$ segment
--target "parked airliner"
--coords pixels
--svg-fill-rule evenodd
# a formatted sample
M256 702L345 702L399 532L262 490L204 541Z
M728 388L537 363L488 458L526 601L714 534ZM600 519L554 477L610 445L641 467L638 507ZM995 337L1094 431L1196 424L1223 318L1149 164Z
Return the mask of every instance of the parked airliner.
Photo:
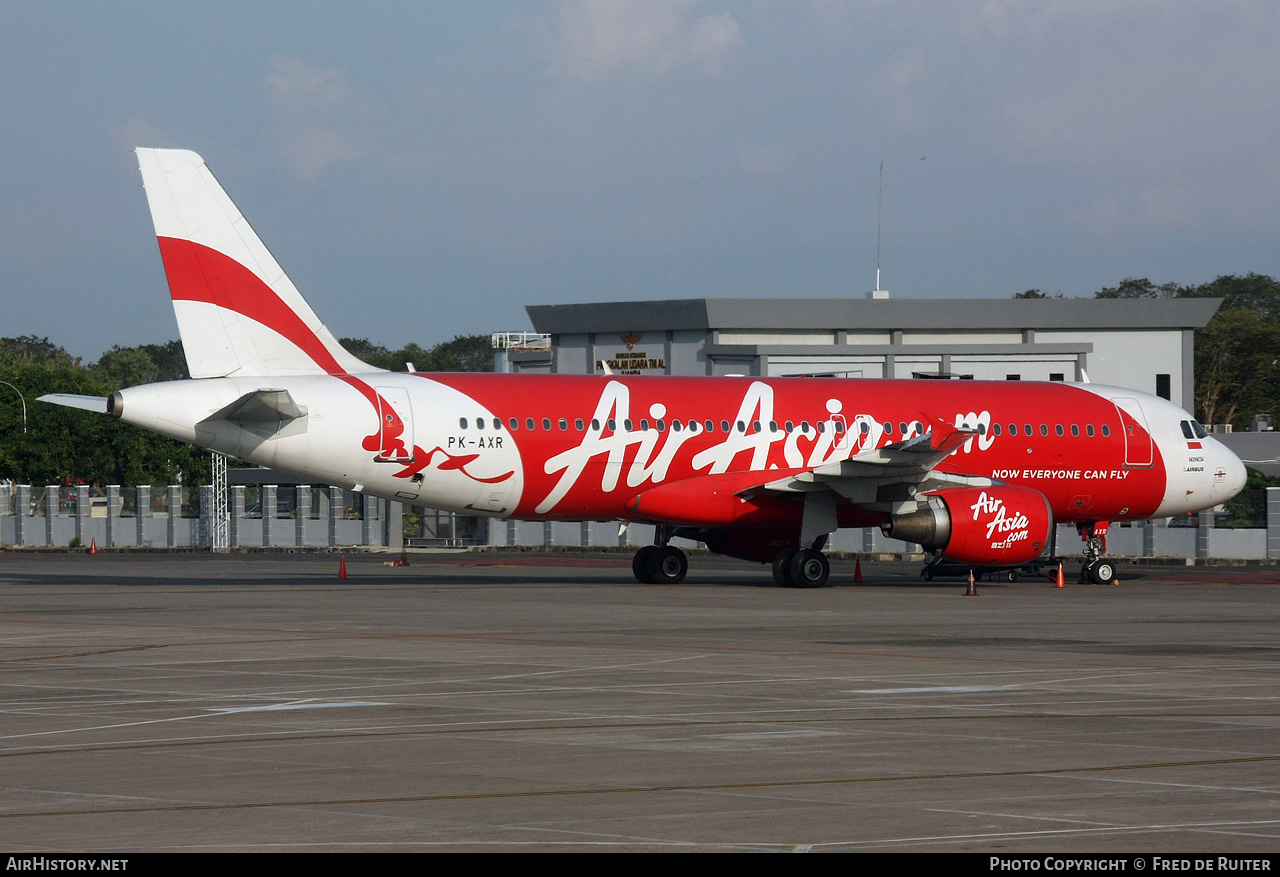
M106 398L52 394L42 400L97 411L167 436L268 467L405 503L503 518L640 522L655 525L655 543L637 551L632 568L642 583L677 583L688 571L687 557L670 539L700 540L717 553L770 564L779 585L820 586L829 578L825 541L839 527L875 527L955 563L984 567L1023 566L1047 551L1055 522L1075 523L1084 541L1083 579L1110 584L1116 573L1104 556L1108 523L1182 514L1218 505L1239 493L1246 479L1243 464L1184 411L1165 400L1126 388L1058 383L791 378L675 377L393 373L370 366L343 349L314 313L198 156L190 151L140 148L137 153L191 379L126 388Z

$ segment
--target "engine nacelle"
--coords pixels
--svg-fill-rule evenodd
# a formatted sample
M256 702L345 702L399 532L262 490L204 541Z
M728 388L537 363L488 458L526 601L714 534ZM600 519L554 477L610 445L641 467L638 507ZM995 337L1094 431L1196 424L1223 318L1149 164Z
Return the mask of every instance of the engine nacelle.
M1031 562L1043 552L1053 525L1052 511L1044 494L1030 488L1010 486L945 489L929 495L916 511L893 516L884 522L882 529L886 536L916 543L949 561L980 566L1014 566Z

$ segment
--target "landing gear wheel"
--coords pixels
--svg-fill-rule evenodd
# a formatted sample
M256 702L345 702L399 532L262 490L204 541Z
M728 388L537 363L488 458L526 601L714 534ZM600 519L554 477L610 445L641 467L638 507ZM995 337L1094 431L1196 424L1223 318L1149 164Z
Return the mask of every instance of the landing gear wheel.
M921 576L927 581L932 581L934 577L934 571L932 566L927 566L921 571Z
M646 567L651 583L662 584L679 584L686 577L688 566L687 558L682 550L671 546L649 546L654 549L648 558Z
M1091 582L1100 585L1115 585L1117 579L1114 566L1111 562L1104 560L1099 560L1090 565L1089 577Z
M1019 580L1019 574L1017 570L1008 570L1006 574L1006 580L1011 583L1017 583Z
M649 545L640 548L633 557L632 567L634 575L638 582L646 584L654 584L655 580L649 572L649 560L657 550L657 546Z
M790 564L796 553L796 549L786 549L777 553L772 564L773 580L782 587L789 587L794 586L790 577Z
M818 551L811 549L803 549L796 552L789 566L790 578L794 587L803 588L814 588L823 586L827 582L830 572L829 563L825 555Z

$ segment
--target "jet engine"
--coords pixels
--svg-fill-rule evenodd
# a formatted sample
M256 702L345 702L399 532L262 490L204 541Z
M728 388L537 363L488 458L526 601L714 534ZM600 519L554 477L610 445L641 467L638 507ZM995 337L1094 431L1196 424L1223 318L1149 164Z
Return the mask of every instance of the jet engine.
M1028 487L1003 486L946 489L925 496L915 510L891 516L880 527L887 537L920 544L924 548L948 561L979 566L1016 566L1031 562L1043 552L1053 527L1052 511L1044 494Z

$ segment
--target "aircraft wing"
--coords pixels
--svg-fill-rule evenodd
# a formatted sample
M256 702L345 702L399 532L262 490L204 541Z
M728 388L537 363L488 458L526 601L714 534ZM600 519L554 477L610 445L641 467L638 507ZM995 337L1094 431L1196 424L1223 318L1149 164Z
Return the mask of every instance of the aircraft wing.
M849 458L817 465L801 472L795 472L740 489L737 496L791 495L830 490L849 502L869 509L876 504L906 500L910 494L905 488L914 486L916 493L945 486L991 484L993 479L934 471L940 463L978 435L975 429L955 426L937 418L926 417L923 421L930 425L930 432L880 447L867 449Z

